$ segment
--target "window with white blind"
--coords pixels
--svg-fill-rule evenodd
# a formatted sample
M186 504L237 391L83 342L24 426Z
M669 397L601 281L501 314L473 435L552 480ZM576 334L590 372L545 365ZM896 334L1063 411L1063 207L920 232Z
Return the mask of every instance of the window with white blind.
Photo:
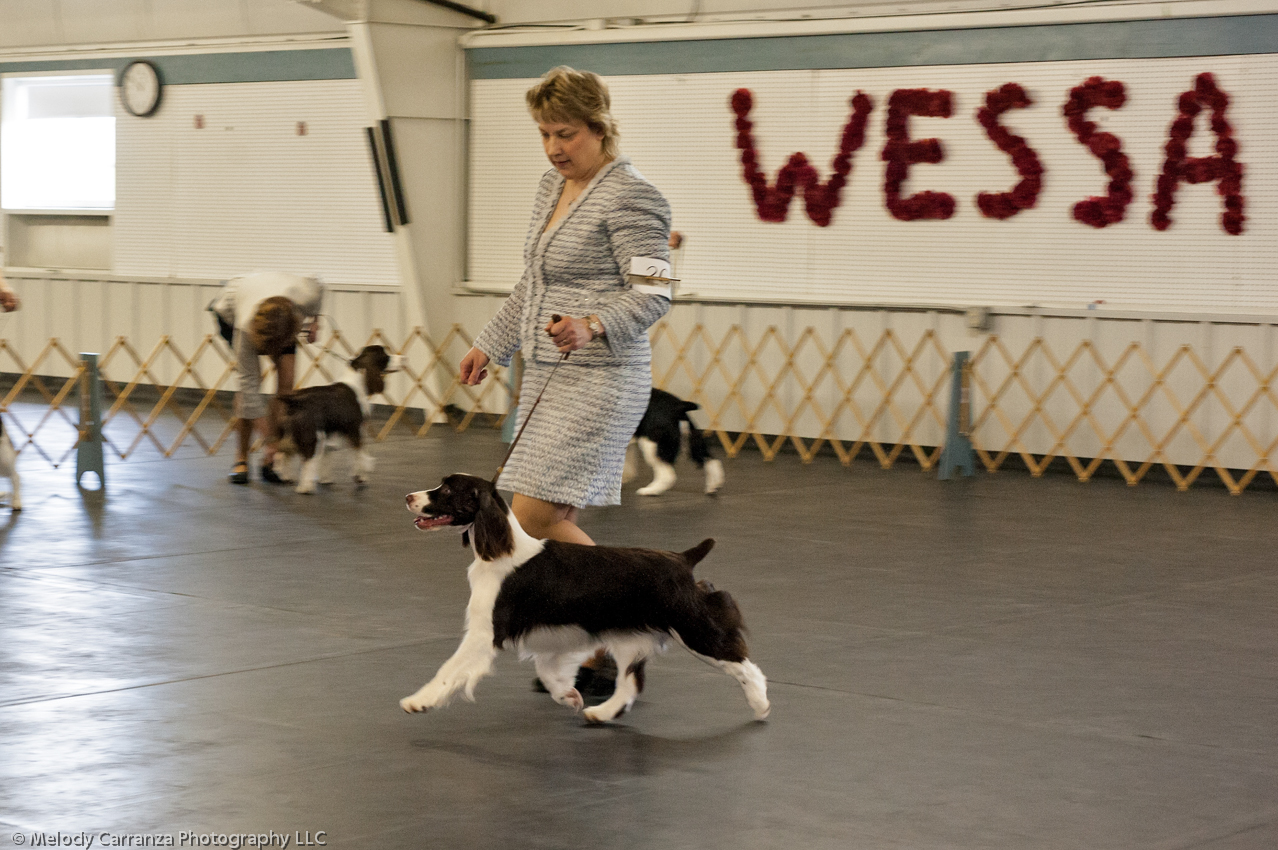
M78 73L74 74L8 76L3 79L0 130L0 206L7 210L42 211L111 211L115 205L115 121L113 105L114 81L111 73Z

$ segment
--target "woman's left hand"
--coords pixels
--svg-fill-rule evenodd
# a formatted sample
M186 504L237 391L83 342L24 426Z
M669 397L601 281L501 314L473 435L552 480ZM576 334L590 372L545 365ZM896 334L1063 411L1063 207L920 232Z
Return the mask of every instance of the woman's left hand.
M568 352L581 349L592 340L593 335L585 318L564 317L559 320L548 323L545 329L552 338L559 351Z

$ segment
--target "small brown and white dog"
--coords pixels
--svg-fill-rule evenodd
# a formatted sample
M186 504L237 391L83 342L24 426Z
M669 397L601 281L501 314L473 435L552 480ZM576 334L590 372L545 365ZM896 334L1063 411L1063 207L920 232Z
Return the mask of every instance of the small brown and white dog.
M7 496L9 505L12 512L18 512L22 510L20 477L16 469L16 452L8 436L5 432L2 417L0 417L0 478L9 478L11 490L7 493L0 492L0 497Z
M693 568L714 547L712 538L682 553L633 548L593 546L534 539L524 531L492 483L477 477L454 473L433 490L410 493L405 500L418 528L429 531L451 526L468 535L476 557L467 570L471 593L466 612L466 631L459 647L426 685L399 703L406 712L421 712L446 705L457 692L473 702L476 683L490 673L497 651L510 646L533 661L542 683L558 703L581 711L585 701L573 682L580 664L602 647L615 658L619 672L612 697L583 713L590 723L609 722L630 708L643 687L645 661L673 640L738 681L757 720L765 719L770 711L764 674L747 656L741 612L729 594L693 577Z
M324 464L326 448L338 448L340 444L336 438L343 438L356 453L353 476L357 486L363 486L374 468L374 458L363 448L362 425L371 412L369 397L384 391L384 376L403 368L403 357L391 355L380 345L368 345L352 360L342 381L324 386L309 387L276 397L278 450L273 467L282 480L292 483L292 458L299 454L301 459L300 471L296 478L296 493L313 494L318 483L329 483Z

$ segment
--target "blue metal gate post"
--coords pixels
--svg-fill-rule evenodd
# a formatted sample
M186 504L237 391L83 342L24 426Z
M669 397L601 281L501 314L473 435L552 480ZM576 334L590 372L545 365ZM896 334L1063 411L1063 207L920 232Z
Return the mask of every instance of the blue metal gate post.
M77 447L76 485L82 487L81 481L85 472L94 472L98 477L100 491L105 491L105 479L104 458L101 427L102 405L102 391L100 375L98 369L98 355L94 353L80 353L84 367L81 386L80 405L79 440Z
M520 359L518 352L507 371L507 378L509 393L509 397L512 401L502 427L501 438L503 442L509 444L514 440L516 423L518 416L518 403L519 383L522 371Z
M964 476L973 476L975 472L975 458L970 436L970 401L968 363L970 351L955 352L952 368L950 402L946 435L938 470L938 479L949 480L956 469L961 469Z

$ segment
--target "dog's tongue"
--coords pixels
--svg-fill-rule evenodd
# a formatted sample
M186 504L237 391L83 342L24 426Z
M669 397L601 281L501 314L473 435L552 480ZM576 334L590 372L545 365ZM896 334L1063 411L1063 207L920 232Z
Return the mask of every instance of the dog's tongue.
M434 517L419 516L413 521L417 528L424 530L429 530L450 524L453 518L447 514L442 516Z

